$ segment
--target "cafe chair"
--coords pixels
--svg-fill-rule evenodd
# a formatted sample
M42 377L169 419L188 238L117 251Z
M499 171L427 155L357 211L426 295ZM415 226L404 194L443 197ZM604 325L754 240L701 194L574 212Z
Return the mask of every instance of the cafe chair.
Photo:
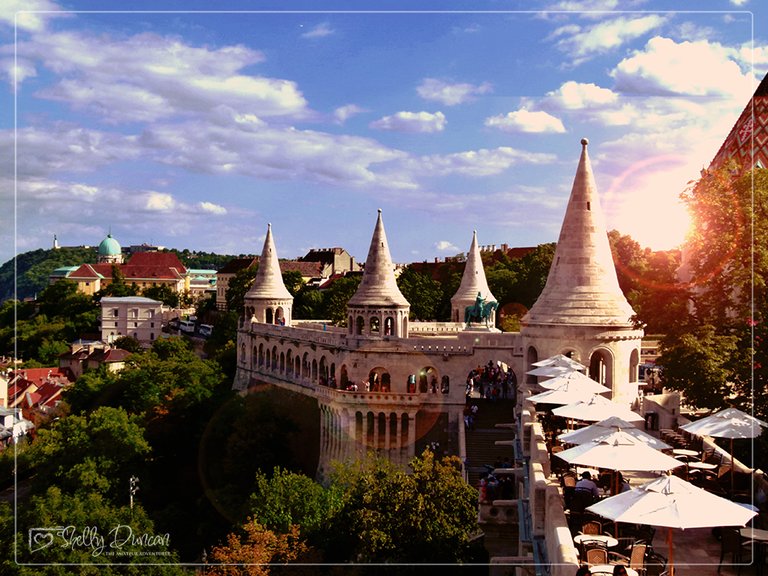
M591 520L582 524L581 531L582 534L596 535L600 535L603 533L602 526L600 522L595 520Z
M743 538L737 528L729 527L723 527L721 530L721 554L717 572L720 573L722 565L726 555L731 555L731 564L738 565L737 574L741 574L741 566L744 562L745 552L749 560L751 557L751 542Z
M631 548L628 556L620 554L616 552L609 552L609 563L614 564L624 564L636 571L640 576L644 576L647 572L645 564L647 549L647 545L643 543L636 543Z
M589 547L585 548L585 554L584 559L587 564L591 566L594 565L605 565L609 563L608 552L606 548L597 546L593 547Z

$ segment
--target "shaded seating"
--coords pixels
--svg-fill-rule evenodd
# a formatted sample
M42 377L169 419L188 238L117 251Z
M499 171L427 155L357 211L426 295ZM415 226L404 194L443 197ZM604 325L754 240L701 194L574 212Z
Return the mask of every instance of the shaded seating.
M598 521L594 520L590 520L582 524L581 531L582 534L595 535L601 535L603 532L602 528L602 524Z
M721 538L721 554L717 572L720 573L723 562L726 556L730 554L731 560L731 564L737 565L737 574L741 574L741 566L744 562L746 552L748 561L752 559L751 543L749 540L745 540L741 535L738 529L733 527L723 527L720 532Z
M640 576L644 576L646 573L646 566L645 566L647 550L647 545L643 543L635 543L631 548L628 556L620 554L616 552L609 552L609 559L611 564L624 564L637 571Z
M584 561L589 565L604 565L609 563L609 557L607 548L604 545L587 547L587 541L584 544Z

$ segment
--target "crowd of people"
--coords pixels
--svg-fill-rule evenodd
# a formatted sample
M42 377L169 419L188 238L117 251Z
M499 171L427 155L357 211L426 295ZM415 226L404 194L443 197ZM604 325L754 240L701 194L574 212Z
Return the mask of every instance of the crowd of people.
M504 399L508 399L515 400L517 392L517 380L513 370L502 368L500 363L494 364L491 360L484 366L480 366L470 371L467 377L466 386L466 394L468 398L476 392L482 398L491 400Z

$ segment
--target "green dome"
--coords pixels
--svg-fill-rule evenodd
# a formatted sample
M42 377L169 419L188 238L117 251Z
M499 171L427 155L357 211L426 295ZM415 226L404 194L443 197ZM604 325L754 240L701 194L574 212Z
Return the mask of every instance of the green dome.
M98 252L99 256L116 256L121 255L121 247L119 243L109 234L100 244L98 248Z

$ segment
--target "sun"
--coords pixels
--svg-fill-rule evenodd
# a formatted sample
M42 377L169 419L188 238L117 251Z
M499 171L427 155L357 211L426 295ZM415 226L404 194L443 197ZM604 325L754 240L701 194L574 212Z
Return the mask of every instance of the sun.
M608 230L617 229L621 234L630 236L643 247L656 251L679 248L685 241L691 229L692 218L680 196L691 179L691 171L689 166L681 166L679 156L658 156L637 163L615 178L608 192L603 196Z

